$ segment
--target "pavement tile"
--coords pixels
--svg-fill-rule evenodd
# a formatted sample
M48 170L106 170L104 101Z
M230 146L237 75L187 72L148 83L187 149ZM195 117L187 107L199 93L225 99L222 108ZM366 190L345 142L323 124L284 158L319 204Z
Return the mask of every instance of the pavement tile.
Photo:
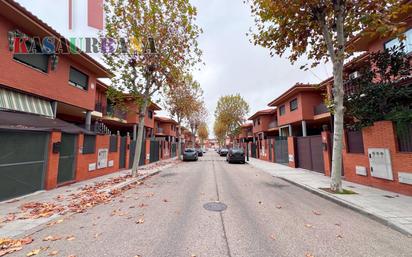
M276 177L279 177L303 186L311 190L350 205L354 208L385 220L395 226L394 228L406 233L412 234L412 197L403 195L380 189L353 183L347 181L343 181L343 186L354 190L358 194L354 195L334 195L323 191L318 188L328 187L331 179L319 173L298 168L294 169L287 166L251 158L248 163Z

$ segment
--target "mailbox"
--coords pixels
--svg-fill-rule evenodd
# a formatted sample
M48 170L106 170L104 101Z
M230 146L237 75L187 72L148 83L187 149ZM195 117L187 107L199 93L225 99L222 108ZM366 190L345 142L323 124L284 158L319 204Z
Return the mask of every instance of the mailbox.
M60 153L61 149L61 142L54 142L53 145L52 152L55 154Z
M368 154L370 166L371 176L374 177L390 180L393 180L393 176L391 160L390 153L389 149L383 148L369 148L368 150Z

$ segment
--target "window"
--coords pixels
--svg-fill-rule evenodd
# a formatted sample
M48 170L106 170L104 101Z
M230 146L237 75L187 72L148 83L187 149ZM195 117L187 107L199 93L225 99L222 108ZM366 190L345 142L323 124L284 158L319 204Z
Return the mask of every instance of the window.
M405 39L405 40L401 42L398 38L395 38L385 43L384 46L385 49L390 49L394 47L395 46L400 46L402 42L403 43L405 47L405 53L409 53L412 52L412 29L410 29L404 33Z
M150 110L148 110L148 115L149 119L152 119L153 117L153 112Z
M83 150L83 154L91 154L95 153L96 140L96 136L94 135L84 135Z
M35 49L31 50L31 43L27 40L26 45L28 50L31 51L36 51L36 53L25 53L17 54L19 53L14 54L13 58L16 60L32 67L46 73L48 72L49 57L50 56L45 54L41 54L42 51L40 46L36 44Z
M290 102L290 111L293 111L297 109L298 107L298 99L296 99L298 98L294 99L291 101Z
M69 84L70 84L81 89L87 90L88 88L88 77L87 75L72 67L70 69L69 80Z
M285 105L283 105L279 107L279 112L280 116L283 116L285 113Z
M258 118L257 121L258 125L260 125L260 118Z

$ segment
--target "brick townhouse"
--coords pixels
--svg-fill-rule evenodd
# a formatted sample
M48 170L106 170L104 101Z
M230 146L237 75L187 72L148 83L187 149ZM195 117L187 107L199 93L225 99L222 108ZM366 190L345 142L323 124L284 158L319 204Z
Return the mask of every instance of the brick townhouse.
M4 35L0 39L0 141L3 145L0 149L0 201L40 190L48 189L103 175L129 167L133 161L134 141L129 135L135 134L137 122L137 107L130 100L129 112L125 113L121 110L111 109L105 94L107 87L99 78L109 78L113 75L94 59L79 50L77 54L43 53L44 52L20 54L16 48L33 45L37 50L41 47L38 42L46 37L53 37L58 45L67 45L68 40L17 3L11 0L0 0L0 34ZM154 136L154 112L161 109L152 103L145 119L145 133L147 138L143 148L150 155L150 138ZM144 154L141 164L152 161ZM20 38L26 38L28 43L23 42Z
M287 157L286 165L311 170L330 176L331 168L333 118L324 102L331 97L331 86L334 78L329 78L317 85L297 84L267 105L277 108L277 120L280 138L275 139L275 162L278 155ZM343 164L343 176L346 180L412 196L412 124L409 124L409 128L400 135L392 121L378 121L374 125L358 131L346 130L344 135ZM345 94L352 94L356 89L358 85L349 83L348 79L360 76L359 70L363 65L371 65L366 62L369 53L380 51L401 43L395 38L382 38L369 36L357 36L347 44L354 52L359 52L358 56L345 64L344 71L346 80L344 84ZM404 20L408 26L404 34L406 41L406 54L412 53L412 22L410 14L398 18ZM412 79L408 77L398 86L410 85ZM282 148L281 141L285 142Z

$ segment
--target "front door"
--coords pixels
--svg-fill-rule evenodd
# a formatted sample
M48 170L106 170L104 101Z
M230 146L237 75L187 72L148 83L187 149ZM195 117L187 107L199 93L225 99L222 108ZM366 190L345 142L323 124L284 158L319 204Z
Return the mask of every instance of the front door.
M76 157L75 159L76 151L76 146L77 136L73 134L62 133L61 141L61 145L59 161L58 172L58 176L57 183L60 184L71 181L75 180L75 165Z

